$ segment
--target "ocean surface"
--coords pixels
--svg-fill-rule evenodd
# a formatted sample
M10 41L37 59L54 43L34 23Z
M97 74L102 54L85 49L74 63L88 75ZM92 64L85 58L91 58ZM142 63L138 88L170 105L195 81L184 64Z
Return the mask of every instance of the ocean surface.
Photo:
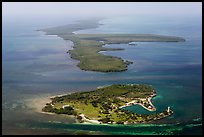
M145 134L149 135L160 134L202 134L202 26L201 17L177 17L145 16L127 16L125 17L119 17L107 18L100 21L102 25L94 29L82 30L74 33L123 33L156 34L178 36L185 38L186 42L136 42L135 46L124 44L117 44L105 45L105 47L116 48L125 48L121 51L111 51L101 52L101 54L116 56L134 62L128 67L128 71L108 73L85 71L80 70L77 66L78 61L71 59L67 51L73 47L72 41L66 41L56 36L48 36L41 32L35 30L53 26L58 26L72 23L79 18L59 18L57 21L53 18L37 22L32 20L3 20L2 71L2 128L3 134L134 134L138 135ZM101 86L113 84L125 84L128 83L137 83L153 85L158 95L151 100L157 109L157 112L149 112L142 107L137 105L125 108L131 111L143 114L158 113L170 106L174 113L172 116L149 124L127 125L102 125L78 124L74 118L60 115L49 115L36 112L34 106L39 103L36 99L48 98L51 96L73 92L91 90Z

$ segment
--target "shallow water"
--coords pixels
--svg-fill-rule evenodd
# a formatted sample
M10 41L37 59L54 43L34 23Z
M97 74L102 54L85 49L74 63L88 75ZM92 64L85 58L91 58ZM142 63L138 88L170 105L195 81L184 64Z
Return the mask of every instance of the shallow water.
M120 51L110 51L101 53L120 57L134 62L128 67L128 71L115 73L107 73L83 71L79 69L76 65L78 61L71 59L66 51L72 48L73 44L69 41L65 41L55 36L45 36L44 33L35 30L47 26L50 26L49 22L36 24L28 20L27 25L23 24L3 23L2 70L2 112L3 116L2 118L3 134L56 134L136 134L158 134L163 132L165 134L172 134L174 129L185 129L188 124L197 118L202 118L202 88L201 79L202 81L201 70L202 64L201 27L199 19L188 21L191 19L179 19L177 24L171 19L166 20L163 18L160 19L156 18L126 17L122 18L118 18L108 19L101 21L104 25L98 28L80 31L76 33L148 33L175 35L184 37L187 41L174 43L166 42L138 42L136 46L132 46L125 44L117 44L107 45L107 47L123 48L126 50ZM152 101L157 109L157 113L170 106L175 112L171 117L155 122L156 125L116 126L88 125L70 124L76 121L72 118L65 118L59 115L46 115L35 112L33 108L28 105L27 100L42 97L47 97L55 95L78 91L92 90L99 86L114 84L120 83L140 83L153 85L157 92L157 96ZM131 106L126 109L139 113L149 113L140 106ZM192 126L193 133L198 134L202 133L198 125L199 122L202 126L202 120ZM173 125L169 125L165 126L160 123L184 123L179 126ZM55 122L65 122L69 125L60 124ZM54 26L60 25L59 22L51 24ZM151 20L155 23L142 23ZM73 22L74 20L67 20L67 24ZM183 130L179 133L174 134L188 133ZM170 133L166 128L173 129ZM153 129L160 130L156 133Z

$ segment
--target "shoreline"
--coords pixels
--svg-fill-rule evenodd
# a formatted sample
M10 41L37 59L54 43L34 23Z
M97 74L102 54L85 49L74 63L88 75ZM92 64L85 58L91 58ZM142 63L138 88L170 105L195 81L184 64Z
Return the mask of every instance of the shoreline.
M100 124L102 123L97 120L89 119L86 118L84 114L83 114L78 115L82 118L83 123L88 122L86 123L95 124Z
M71 94L73 93L68 93L68 94L61 94L53 96L49 96L49 98L46 94L46 96L40 96L40 98L32 98L30 102L30 104L26 105L29 107L31 103L32 105L33 106L29 108L31 108L36 112L38 113L52 115L58 115L58 114L49 112L46 112L42 111L42 108L45 107L46 103L48 103L48 100L50 104L52 100L51 98L55 97L59 97L64 96L70 94ZM86 115L85 114L73 115L59 114L59 115L62 115L67 117L67 116L71 117L75 119L76 123L91 124L108 124L106 123L102 123L99 121L94 119L86 118ZM156 94L153 94L147 98L151 100L155 95ZM150 110L146 108L141 104L137 104L140 105L149 111L156 111L154 110ZM157 118L157 120L162 119L169 116L168 114L167 116L159 118ZM129 124L131 123L125 122L124 121L124 125ZM80 116L81 118L81 120L80 120L76 117ZM147 121L149 122L141 122L144 123L148 123L152 121ZM112 123L107 123L110 124L117 124L114 122ZM133 123L136 124L141 123L139 122L135 122L137 123ZM130 102L136 101L134 100ZM76 92L72 92L74 93ZM135 105L134 103L133 105Z
M185 41L185 39L181 37L161 35L155 34L77 34L76 31L78 31L91 28L98 28L101 24L98 22L102 19L96 19L98 20L93 19L95 20L81 20L76 23L75 23L63 26L53 27L41 29L37 30L46 33L43 35L47 35L49 36L51 35L59 37L65 40L69 40L73 42L74 45L72 50L66 52L70 54L70 58L80 61L77 65L81 70L87 71L106 72L104 73L113 72L119 72L126 71L128 70L128 66L134 62L132 62L128 61L118 57L113 56L109 56L102 54L99 53L102 51L106 51L117 50L119 49L113 49L105 48L103 47L107 44L114 44L118 43L122 44L122 43L131 45L132 42L181 42ZM100 62L100 64L97 63Z
M145 107L142 103L137 103L137 100L134 100L129 102L124 105L119 107L120 109L125 107L135 105L139 105L146 109L146 110L151 111L156 111L156 107L152 104L151 99L156 96L156 93L154 93L148 97L144 99L145 98L136 98L140 100L140 101L144 101L144 100L148 101L149 105L150 103L151 108L149 108Z
M25 100L26 107L33 110L35 112L39 113L43 113L42 109L45 105L46 103L50 103L51 101L50 97L47 96L49 95L41 95L43 96L33 97Z
M46 114L50 114L52 115L56 113L44 112L41 110L45 107L46 103L50 103L52 102L52 98L57 97L58 97L62 96L67 95L75 92L72 92L70 93L56 95L44 94L42 96L34 97L30 98L25 100L26 107L28 107L28 108L33 110L34 112Z
M46 103L50 103L52 102L51 98L64 96L65 95L72 94L70 93L67 94L62 94L50 96L48 95L44 95L39 97L35 97L25 100L25 102L26 106L30 109L32 109L32 112L39 113L39 114L52 115L57 115L55 116L59 115L67 117L71 117L75 119L76 123L80 123L77 118L77 117L73 115L59 114L49 112L45 112L41 110L45 107ZM101 123L97 120L87 119L85 115L83 114L78 115L81 116L82 119L84 124L86 123L89 124L99 124ZM74 91L73 93L75 93Z
M149 111L156 111L156 109L154 105L152 104L151 99L156 96L156 92L153 90L152 94L149 96L145 98L136 98L145 102L142 102L146 104L148 101L148 106L149 107L147 107L141 103L140 102L139 104L137 99L137 103L136 102L136 100L133 100L120 107L118 107L118 109L129 106L130 106L138 104L137 105L143 106L142 107ZM73 116L76 120L77 123L81 123L98 124L105 124L107 123L104 123L98 120L94 119L92 119L88 117L84 114L82 113L77 114L79 115L72 115L74 114L70 115ZM148 123L153 121L156 120L162 119L169 116L174 112L168 107L168 108L167 112L170 113L168 112L172 113L165 116L162 116L160 115L163 115L163 112L159 114L161 117L158 117L155 119L150 121L136 122L133 124L142 123ZM65 96L73 93L68 93L70 94L62 94L54 96L49 97L49 100L51 101L53 97L60 97ZM57 114L55 113L49 112L45 112L41 110L40 114L41 113L48 114ZM116 122L112 122L110 123L108 122L107 124L116 124ZM126 121L126 122L122 123L126 125L127 124L131 124ZM54 105L50 102L50 104L53 108ZM99 87L96 89L100 88L99 89L103 87ZM70 105L65 105L65 106L69 106ZM64 106L63 106L62 107L64 110ZM62 115L66 115L68 114L64 114ZM148 108L150 107L151 105L151 108ZM171 111L173 112L170 112Z

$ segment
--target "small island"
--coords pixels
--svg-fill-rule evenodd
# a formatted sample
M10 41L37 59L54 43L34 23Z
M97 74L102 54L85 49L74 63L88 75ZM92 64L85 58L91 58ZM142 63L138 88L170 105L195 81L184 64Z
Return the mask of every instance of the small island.
M50 28L40 29L37 31L41 31L46 32L47 35L56 35L59 37L63 38L65 40L71 40L74 44L73 50L66 51L68 52L73 59L79 60L79 62L77 66L82 70L88 71L109 72L115 72L126 71L129 64L132 64L133 62L127 60L123 60L122 58L104 55L98 52L102 51L121 50L123 50L124 49L112 48L107 48L103 47L104 45L109 44L120 44L122 43L132 45L137 45L133 42L182 42L186 40L182 38L174 36L168 36L152 34L79 34L73 33L76 31L93 28L97 28L100 24L98 23L99 19L94 19L90 20L82 20L73 24L71 24L63 26L54 27Z
M115 84L110 86L100 87L96 89L97 90L72 93L72 94L58 96L51 98L51 102L46 104L42 111L45 112L60 114L73 115L77 118L79 122L85 122L99 124L128 124L145 123L153 121L167 117L173 114L173 112L169 107L161 113L147 114L139 114L123 109L127 106L136 105L140 105L149 111L156 111L155 106L151 103L151 99L156 96L155 89L151 86L143 84Z

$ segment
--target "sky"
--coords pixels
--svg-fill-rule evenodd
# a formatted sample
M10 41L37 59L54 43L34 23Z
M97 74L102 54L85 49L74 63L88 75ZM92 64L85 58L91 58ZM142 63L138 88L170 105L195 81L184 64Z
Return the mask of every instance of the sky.
M200 2L57 2L4 2L3 1L2 6L3 17L22 17L27 16L31 17L48 16L88 16L86 17L93 16L114 16L137 15L152 15L179 16L202 16L202 3Z

